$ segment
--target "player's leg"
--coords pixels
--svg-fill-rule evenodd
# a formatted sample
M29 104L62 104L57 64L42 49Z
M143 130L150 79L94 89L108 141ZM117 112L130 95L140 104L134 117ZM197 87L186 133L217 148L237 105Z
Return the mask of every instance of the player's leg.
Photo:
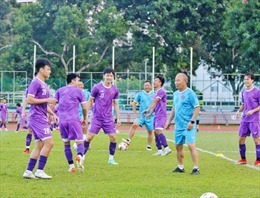
M155 140L155 144L158 150L157 152L152 155L158 156L156 155L161 156L163 154L162 147L162 145L159 139L157 133L156 135L156 131L154 131Z
M30 146L32 138L32 131L29 127L29 130L26 136L26 138L25 143L26 147L24 151L24 153L29 153L30 151Z
M178 164L177 168L176 168L171 172L183 173L185 172L184 167L184 153L183 144L177 144L176 147L177 155L176 153L177 157Z
M109 137L110 142L109 147L109 156L108 163L114 165L118 165L118 164L116 161L115 163L114 156L116 149L116 144L117 146L116 139L116 133L107 133Z
M161 143L161 144L164 148L164 150L162 154L162 156L165 156L171 153L171 150L168 145L165 135L163 133L163 128L159 127L161 128L156 128L155 131L156 135L157 133L158 138Z
M54 145L53 139L52 136L50 136L45 139L41 140L43 141L43 146L40 153L38 167L36 173L35 171L35 176L39 178L46 179L50 179L53 177L48 175L44 172L44 169L47 162L49 154L51 150ZM47 129L51 130L49 128L45 128L47 131Z
M96 135L98 134L102 126L102 122L96 119L93 119L92 117L91 123L88 128L86 136L86 140L84 140L84 146L85 150L84 151L84 156L89 149L90 145L90 143L95 136Z
M246 146L245 141L246 143L246 137L250 135L249 127L249 123L245 122L241 122L239 130L239 151L241 159L235 163L240 164L245 164L247 163L246 156Z
M184 152L183 145L185 142L184 131L179 131L175 130L175 145L177 153L176 153L178 165L177 168L176 168L171 172L183 173L185 172L184 167Z
M23 178L32 179L36 178L35 177L33 173L32 172L35 167L35 166L37 162L37 160L40 154L41 150L43 146L43 142L38 139L37 138L36 136L35 145L35 146L30 155L29 162L28 160L27 168L23 175Z
M254 122L256 123L251 123L250 126L250 131L252 131L252 136L254 140L255 144L256 156L256 161L254 163L255 166L260 166L260 123Z
M137 127L138 129L139 123L138 119L135 119L135 120L132 125L129 132L128 137L127 139L123 139L122 138L123 142L127 143L128 147L130 145L131 141L131 140L135 134Z
M20 121L17 121L16 132L15 130L16 134L19 130L20 126Z
M147 145L146 150L151 151L152 150L151 146L153 139L153 130L149 130L147 131L148 135L147 140Z
M145 123L148 135L147 138L147 145L146 150L150 151L152 150L151 146L153 139L154 123L154 116L149 117L151 118L146 118L145 121Z
M109 138L110 143L109 144L109 153L108 164L117 165L119 164L114 160L114 156L116 149L117 144L116 135L115 126L113 120L113 118L109 119L111 120L103 120L102 124L102 128L105 134L107 134Z

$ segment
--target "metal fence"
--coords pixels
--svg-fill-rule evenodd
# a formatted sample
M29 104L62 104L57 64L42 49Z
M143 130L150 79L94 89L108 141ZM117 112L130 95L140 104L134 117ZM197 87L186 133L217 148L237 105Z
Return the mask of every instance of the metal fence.
M197 94L203 111L208 113L211 112L223 113L234 112L240 105L240 93L243 86L242 86L234 92L232 85L236 87L242 84L243 85L243 74L239 74L233 75L229 74L225 74L215 78L208 77L207 79L204 74L202 79L198 78L199 75L193 79L193 88ZM115 79L115 85L119 88L120 94L119 103L122 111L127 111L132 109L131 103L133 100L137 92L143 89L143 84L145 80L152 80L152 73L142 72L116 72ZM6 97L11 108L15 107L16 103L22 102L23 95L26 88L31 79L27 76L27 72L23 71L16 72L4 71L0 71L0 98ZM103 76L101 72L81 72L81 79L84 83L86 89L91 90L93 86L101 81ZM174 77L172 78L167 78L164 87L167 92L167 110L170 110L172 105L172 96L174 89L172 85ZM60 87L66 85L66 78L51 78L46 81L50 86L52 94ZM256 75L255 85L260 88L260 75ZM226 79L234 79L229 81Z

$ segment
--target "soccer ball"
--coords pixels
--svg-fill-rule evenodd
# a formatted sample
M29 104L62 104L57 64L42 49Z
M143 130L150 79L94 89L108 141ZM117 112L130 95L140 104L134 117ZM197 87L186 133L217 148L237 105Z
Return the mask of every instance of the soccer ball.
M123 151L127 150L128 146L127 143L123 142L121 142L121 144L120 142L118 146L119 150L125 150Z
M219 197L215 194L211 192L207 192L203 194L199 197L202 198L217 198Z
M72 147L73 147L74 150L77 151L77 146L76 142L75 142Z

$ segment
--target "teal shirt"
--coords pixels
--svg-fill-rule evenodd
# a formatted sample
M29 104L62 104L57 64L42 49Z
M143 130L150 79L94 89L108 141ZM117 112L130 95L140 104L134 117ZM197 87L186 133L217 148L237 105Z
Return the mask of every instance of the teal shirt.
M187 128L188 123L191 119L193 115L195 107L197 107L199 106L199 102L197 96L194 91L189 88L187 88L187 89L181 92L177 90L177 91L174 92L173 97L173 106L175 113L174 119L175 121L175 129L178 130L186 130Z
M134 100L134 102L139 103L139 115L142 116L142 115L141 111L142 112L147 109L148 109L148 108L152 102L154 98L155 94L156 93L150 92L148 93L144 91L139 91L141 92L138 92Z
M83 92L84 98L85 96L85 101L89 101L88 100L90 96L90 92L84 89ZM81 104L79 104L79 108L78 111L80 118L83 117L83 112Z

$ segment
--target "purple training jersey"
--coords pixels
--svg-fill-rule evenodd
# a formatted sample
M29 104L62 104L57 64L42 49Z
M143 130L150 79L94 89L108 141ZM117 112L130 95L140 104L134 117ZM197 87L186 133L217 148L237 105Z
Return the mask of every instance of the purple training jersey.
M58 106L59 118L61 122L65 121L74 120L80 120L79 113L78 115L78 110L79 104L84 103L86 103L85 98L83 93L79 88L69 85L68 85L57 90L55 97L58 101L59 105Z
M242 92L242 102L244 106L243 114L242 117L242 121L245 122L255 122L260 123L260 112L258 111L252 114L247 116L246 113L251 110L257 108L260 104L260 89L259 89L255 87L253 89L249 90L244 89Z
M40 99L49 98L50 96L48 87L45 82L44 82L37 77L30 83L30 84L28 88L28 95L30 95L38 99ZM36 104L32 104L30 107L30 119L38 119L47 121L47 109L48 103L46 102L47 103Z
M9 106L5 103L0 103L0 109L2 121L4 121L6 118L8 107Z
M106 87L102 82L94 86L91 92L91 96L94 100L93 113L93 118L104 119L108 119L113 118L112 108L113 104L113 100L118 99L119 97L119 93L118 88L113 85L109 86L111 87Z
M162 88L160 88L156 93L155 97L153 98L158 98L160 99L158 103L156 104L154 112L155 112L155 117L167 117L166 105L167 103L167 96L165 90Z

